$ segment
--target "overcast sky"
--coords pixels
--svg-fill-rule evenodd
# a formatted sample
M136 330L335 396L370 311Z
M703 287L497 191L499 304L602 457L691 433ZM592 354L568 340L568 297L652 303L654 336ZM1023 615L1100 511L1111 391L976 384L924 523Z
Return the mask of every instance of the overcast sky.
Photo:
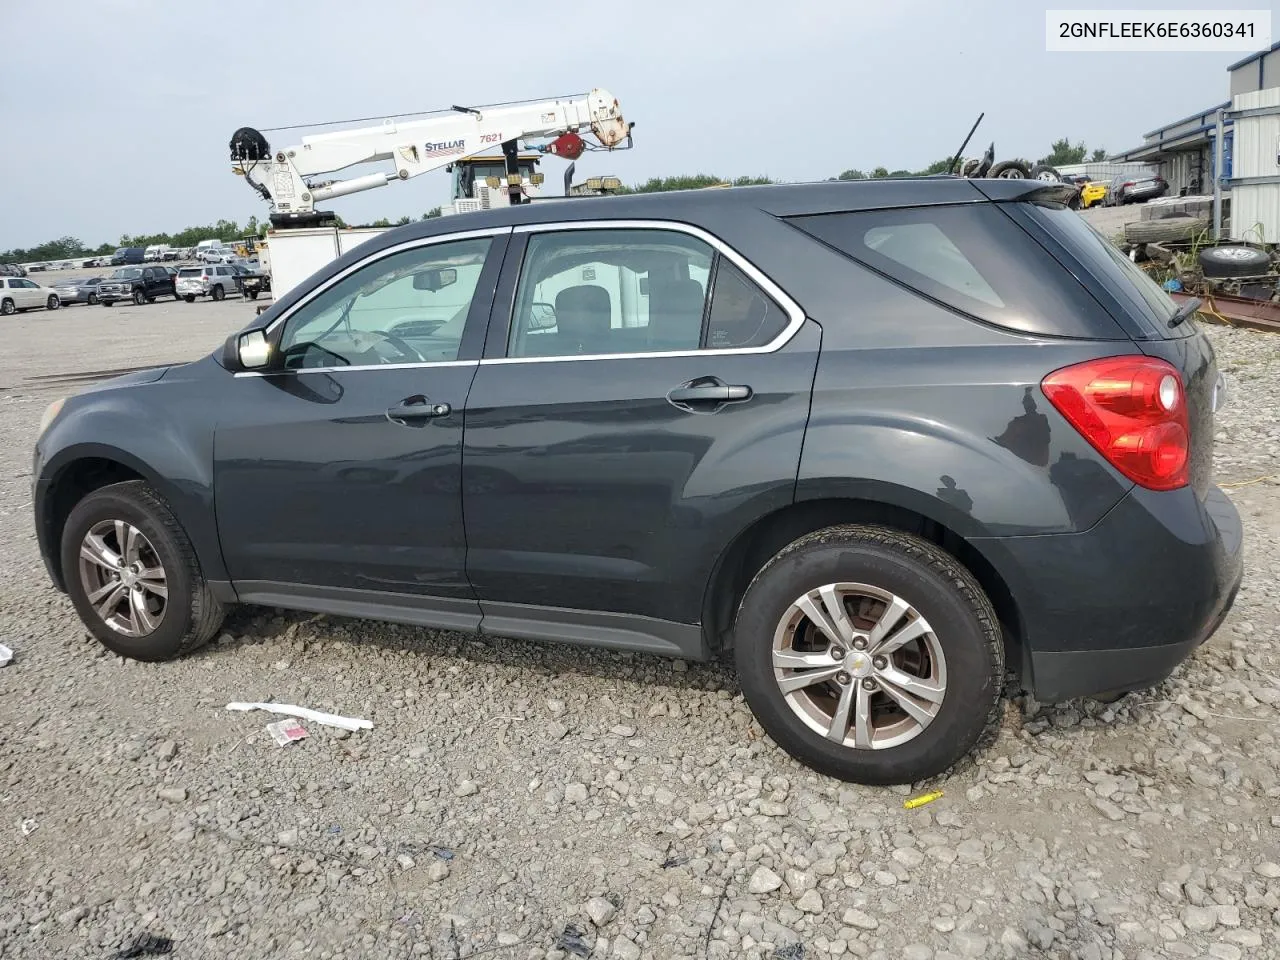
M387 0L201 4L163 0L3 0L4 52L0 59L0 92L5 132L0 157L0 250L73 234L92 246L121 237L267 213L266 204L229 170L228 140L238 126L268 127L476 103L555 96L603 86L620 99L626 119L636 122L634 151L584 155L576 174L616 173L629 182L678 173L763 174L786 180L821 179L851 167L919 168L954 151L980 110L987 114L969 153L995 140L998 157L1041 157L1060 135L1115 151L1139 144L1144 132L1227 99L1227 66L1243 54L1047 54L1043 12L1050 4L1013 0L859 0L576 2L501 4ZM352 222L420 214L448 199L448 177L443 171L324 204ZM1127 8L1213 7L1226 4L1095 0L1074 6ZM564 163L551 157L543 166L550 184L560 184ZM276 148L291 134L268 134ZM1257 0L1232 6L1266 8Z

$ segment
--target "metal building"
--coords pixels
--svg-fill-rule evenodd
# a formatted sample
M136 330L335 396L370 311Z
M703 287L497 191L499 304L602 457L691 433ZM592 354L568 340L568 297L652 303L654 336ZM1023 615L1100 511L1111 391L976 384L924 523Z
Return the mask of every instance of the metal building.
M1234 123L1234 163L1224 188L1231 191L1230 238L1268 243L1280 243L1280 42L1269 50L1244 59L1230 67L1232 101L1226 114Z
M1210 194L1217 186L1230 204L1229 237L1280 244L1280 42L1267 49L1228 66L1230 99L1144 134L1144 144L1108 158L1116 162L1141 162L1157 164L1161 175L1169 182L1172 195ZM1221 171L1216 170L1219 130L1221 134Z
M1231 106L1229 101L1216 104L1197 113L1169 123L1145 134L1142 145L1109 157L1112 162L1139 162L1156 165L1159 173L1170 185L1170 193L1177 195L1197 195L1212 191L1214 144L1218 112ZM1230 157L1231 124L1227 124L1224 138L1225 156Z

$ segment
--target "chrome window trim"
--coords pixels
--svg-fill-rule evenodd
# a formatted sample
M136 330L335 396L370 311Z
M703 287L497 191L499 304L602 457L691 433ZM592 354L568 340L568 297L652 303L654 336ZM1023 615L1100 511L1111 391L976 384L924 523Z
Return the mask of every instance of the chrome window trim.
M329 373L410 369L450 367L474 367L479 365L479 360L429 361L389 364L372 364L345 366L298 368L283 370L259 371L237 371L233 376L238 378Z
M513 228L513 233L520 234L596 229L633 230L656 230L685 233L705 242L735 265L780 305L790 318L788 325L769 343L761 346L717 350L706 348L684 351L629 352L624 353L535 357L513 357L487 358L479 361L481 365L490 365L624 359L656 359L677 357L750 355L776 352L792 340L806 319L803 309L773 281L740 253L714 235L699 227L677 221L656 220L610 220L568 221L518 225ZM508 337L514 319L512 315L508 327ZM512 312L516 308L513 297Z
M358 261L313 289L302 299L293 305L283 314L275 319L262 331L268 336L280 325L287 322L292 316L324 292L358 270L388 256L411 249L462 240L511 234L512 228L508 226L464 231L418 238L381 249Z

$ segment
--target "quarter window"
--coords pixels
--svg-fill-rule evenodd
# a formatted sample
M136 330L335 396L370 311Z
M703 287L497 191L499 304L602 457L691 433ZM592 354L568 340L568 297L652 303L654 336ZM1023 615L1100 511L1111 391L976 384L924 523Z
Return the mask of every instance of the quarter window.
M728 349L764 346L776 338L787 327L788 319L782 308L746 277L738 267L724 258L720 258L716 269L706 345L709 349Z
M359 268L302 307L288 319L279 346L286 368L361 366L392 363L424 363L456 360L466 320L490 244L487 237L417 247L396 253Z
M1098 336L1101 330L1113 336L1117 326L1080 282L1009 216L993 203L967 204L799 216L788 219L794 226L848 257L937 302L994 325L1028 333L1064 336Z

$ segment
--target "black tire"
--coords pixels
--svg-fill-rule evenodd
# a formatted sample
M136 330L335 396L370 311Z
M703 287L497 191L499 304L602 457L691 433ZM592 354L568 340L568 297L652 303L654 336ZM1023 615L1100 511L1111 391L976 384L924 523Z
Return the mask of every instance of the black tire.
M159 495L143 481L131 481L100 488L87 496L74 506L64 527L61 544L62 568L69 596L86 627L104 646L121 656L151 662L167 660L187 654L206 643L216 633L225 615L225 607L211 594L194 551L182 527ZM105 520L122 520L136 527L151 543L165 571L168 597L163 615L155 631L143 637L129 637L111 628L95 610L88 598L79 571L81 542L92 527Z
M8 316L13 315L16 311L15 305L12 299L6 298L0 301L0 315Z
M909 784L941 774L966 755L996 723L1004 672L1004 650L995 610L972 575L950 555L923 539L888 528L848 525L821 530L798 539L770 560L751 582L738 611L733 634L737 669L746 702L771 738L797 760L826 775L864 784ZM775 632L796 598L823 585L850 582L870 585L906 599L933 627L946 664L946 693L933 720L908 741L886 749L861 749L834 742L812 729L792 711L773 674L772 647Z
M248 300L256 300L259 292L255 289L245 292L244 295Z
M1197 257L1205 277L1222 278L1265 276L1271 268L1271 259L1268 254L1250 247L1238 245L1225 245L1202 249Z
M147 302L147 299L142 290L135 290L132 297L133 304L140 306Z
M994 164L986 175L989 178L1030 179L1030 167L1021 161L1009 160Z
M60 299L55 295L50 295L46 302L46 309L51 311L60 309L61 305Z
M1204 233L1210 227L1206 218L1181 215L1153 219L1134 221L1125 225L1124 231L1125 239L1133 243L1190 240Z
M194 302L196 298L192 295L189 294L182 297L185 301L185 302L189 304Z
M1047 164L1042 163L1033 165L1030 170L1030 178L1040 180L1047 182L1062 182L1062 176L1055 168Z
M101 304L105 307L112 307L115 301L109 300L103 300Z
M225 290L220 284L212 288L211 294L213 301L222 301L225 297Z
M87 305L95 305L99 302L96 293L90 292L87 298Z

